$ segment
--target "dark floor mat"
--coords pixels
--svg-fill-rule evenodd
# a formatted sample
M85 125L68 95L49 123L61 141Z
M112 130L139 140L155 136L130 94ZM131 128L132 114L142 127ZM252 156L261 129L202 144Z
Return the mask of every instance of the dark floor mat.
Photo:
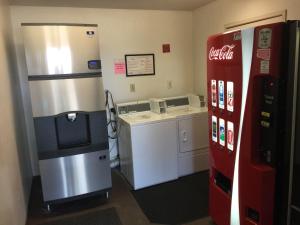
M187 176L174 181L139 190L135 191L132 191L133 195L145 214L152 223L173 224L180 224L192 221L193 220L208 216L208 198L209 176L208 171L202 172Z
M38 225L121 225L121 223L115 208L109 208L107 209L99 210L82 214L81 215L77 215L66 217L49 222L40 224Z

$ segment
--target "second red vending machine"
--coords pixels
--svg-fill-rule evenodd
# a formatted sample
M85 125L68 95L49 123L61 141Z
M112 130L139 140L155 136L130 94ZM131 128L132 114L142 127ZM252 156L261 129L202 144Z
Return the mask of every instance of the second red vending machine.
M282 51L284 23L273 24L216 35L209 38L207 44L207 78L210 140L210 196L209 209L210 215L217 225L273 225L274 215L274 202L276 175L276 156L277 149L280 145L278 137L279 133L279 113L280 98L279 94L284 76L281 72Z

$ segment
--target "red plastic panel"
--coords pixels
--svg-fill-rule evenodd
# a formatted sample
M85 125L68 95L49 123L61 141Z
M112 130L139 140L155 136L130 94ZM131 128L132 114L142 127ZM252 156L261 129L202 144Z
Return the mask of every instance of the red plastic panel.
M238 135L238 131L240 116L240 112L242 84L241 34L239 30L238 32L221 35L217 35L209 38L207 44L207 53L208 57L207 68L208 109L209 121L210 153L210 164L211 168L210 185L210 215L218 225L228 225L230 220L230 216L231 196L226 193L215 184L214 179L215 179L213 171L219 171L231 181L231 187L233 178L236 148ZM212 140L212 116L218 117L218 123L220 118L225 120L225 130L227 130L227 121L233 122L233 150L228 149L228 141L227 132L225 133L225 146L221 146L219 138L219 133L218 131L217 143ZM227 90L227 81L233 82L233 112L227 110L227 94L224 90L224 101L225 109L219 108L219 88L218 81L224 81L224 89ZM216 87L217 99L216 106L212 106L212 95L214 93L211 81L216 80ZM217 124L217 129L219 129L219 124Z
M231 196L219 187L215 177L216 171L221 172L233 185L234 169L235 163L239 163L239 193L240 221L241 225L273 225L274 194L275 186L275 169L260 159L259 147L260 139L260 125L259 121L260 107L262 96L262 82L264 77L272 77L277 80L281 75L280 70L281 50L284 23L278 23L255 28L254 35L251 70L249 81L241 138L241 142L239 162L235 162L236 150L241 115L241 111L243 76L241 31L237 31L225 34L211 36L208 40L207 45L207 80L209 121L210 155L210 215L217 225L230 225L231 203ZM228 128L228 121L232 122L234 131L233 140L233 146L229 146L228 139L232 139L231 134L227 132ZM249 216L248 209L255 213L253 217ZM225 138L223 143L222 130L225 128ZM227 93L233 83L233 93ZM225 127L219 126L219 123L224 123ZM233 109L227 104L232 104L233 99ZM256 212L258 216L255 220ZM221 104L224 100L224 106ZM229 86L228 82L232 82Z

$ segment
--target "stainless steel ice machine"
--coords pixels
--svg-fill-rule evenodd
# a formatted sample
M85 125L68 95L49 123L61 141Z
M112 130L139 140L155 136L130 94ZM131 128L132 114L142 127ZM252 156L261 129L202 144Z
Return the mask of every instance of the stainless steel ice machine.
M98 32L97 25L61 24L28 24L22 24L25 52L33 116L38 153L44 200L48 203L76 198L107 191L111 188L111 175L109 159L107 125L103 84L102 79Z

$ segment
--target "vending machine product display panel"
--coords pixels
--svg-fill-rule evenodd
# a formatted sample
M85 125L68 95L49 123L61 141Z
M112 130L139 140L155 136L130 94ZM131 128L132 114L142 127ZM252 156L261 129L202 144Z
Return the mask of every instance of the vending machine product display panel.
M210 188L209 213L216 225L273 225L274 219L274 212L276 172L278 159L276 159L278 151L280 151L280 140L279 136L280 126L280 117L279 108L281 100L279 94L284 76L281 72L280 61L282 57L282 48L284 23L279 23L235 31L209 37L207 44L207 79L210 146Z

